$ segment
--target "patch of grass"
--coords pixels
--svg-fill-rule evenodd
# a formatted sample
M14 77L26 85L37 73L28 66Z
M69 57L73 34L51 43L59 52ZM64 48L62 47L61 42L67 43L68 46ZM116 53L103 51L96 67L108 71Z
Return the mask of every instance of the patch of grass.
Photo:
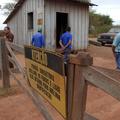
M9 88L0 88L0 98L14 95L19 94L23 92L18 86L13 86Z

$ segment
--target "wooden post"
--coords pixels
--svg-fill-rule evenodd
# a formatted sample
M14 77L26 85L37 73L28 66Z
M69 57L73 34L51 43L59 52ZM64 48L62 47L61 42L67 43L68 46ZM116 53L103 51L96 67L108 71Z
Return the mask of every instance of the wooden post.
M5 88L9 88L10 86L9 70L9 66L8 55L8 51L6 47L5 40L4 38L0 38L0 62L1 72L2 76L1 74L3 82L3 87Z
M74 82L72 81L74 81L74 77L75 65L73 64L68 64L68 68L67 71L68 69L67 77L68 81L67 79L67 120L71 120L72 109L72 105L73 91L73 86Z
M92 65L93 61L93 59L88 55L90 54L83 52L81 52L76 55L76 56L74 55L70 57L70 62L68 68L69 66L68 73L68 81L67 85L68 83L67 90L68 88L67 94L68 98L67 96L67 104L68 102L67 109L68 107L67 112L68 116L67 120L82 120L84 119L84 115L86 106L87 88L87 83L83 75L83 67L88 67L86 66Z

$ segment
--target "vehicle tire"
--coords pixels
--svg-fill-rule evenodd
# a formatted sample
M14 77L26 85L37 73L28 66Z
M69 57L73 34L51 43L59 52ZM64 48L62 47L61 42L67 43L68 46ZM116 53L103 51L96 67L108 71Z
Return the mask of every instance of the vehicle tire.
M105 43L101 43L103 47L105 44Z

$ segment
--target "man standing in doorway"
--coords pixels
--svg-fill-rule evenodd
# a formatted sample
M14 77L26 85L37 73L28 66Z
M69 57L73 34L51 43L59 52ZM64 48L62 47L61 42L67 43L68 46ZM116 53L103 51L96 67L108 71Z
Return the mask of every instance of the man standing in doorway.
M113 44L112 49L116 60L117 68L118 69L120 70L120 33L118 33L115 38L113 42Z
M71 52L72 44L71 46L72 42L72 34L69 32L71 32L71 28L69 27L67 27L66 30L66 32L62 34L60 38L60 42L59 42L64 54L64 60L65 64L69 59L69 56Z
M45 42L44 35L42 33L42 29L38 29L38 32L36 33L32 36L32 40L31 44L36 47L39 48L44 48L45 46Z

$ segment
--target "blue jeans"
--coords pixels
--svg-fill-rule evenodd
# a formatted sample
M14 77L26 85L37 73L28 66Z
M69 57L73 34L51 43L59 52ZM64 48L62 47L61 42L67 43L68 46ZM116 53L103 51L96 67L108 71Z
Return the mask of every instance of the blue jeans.
M120 53L115 53L116 60L117 68L118 69L120 69Z

